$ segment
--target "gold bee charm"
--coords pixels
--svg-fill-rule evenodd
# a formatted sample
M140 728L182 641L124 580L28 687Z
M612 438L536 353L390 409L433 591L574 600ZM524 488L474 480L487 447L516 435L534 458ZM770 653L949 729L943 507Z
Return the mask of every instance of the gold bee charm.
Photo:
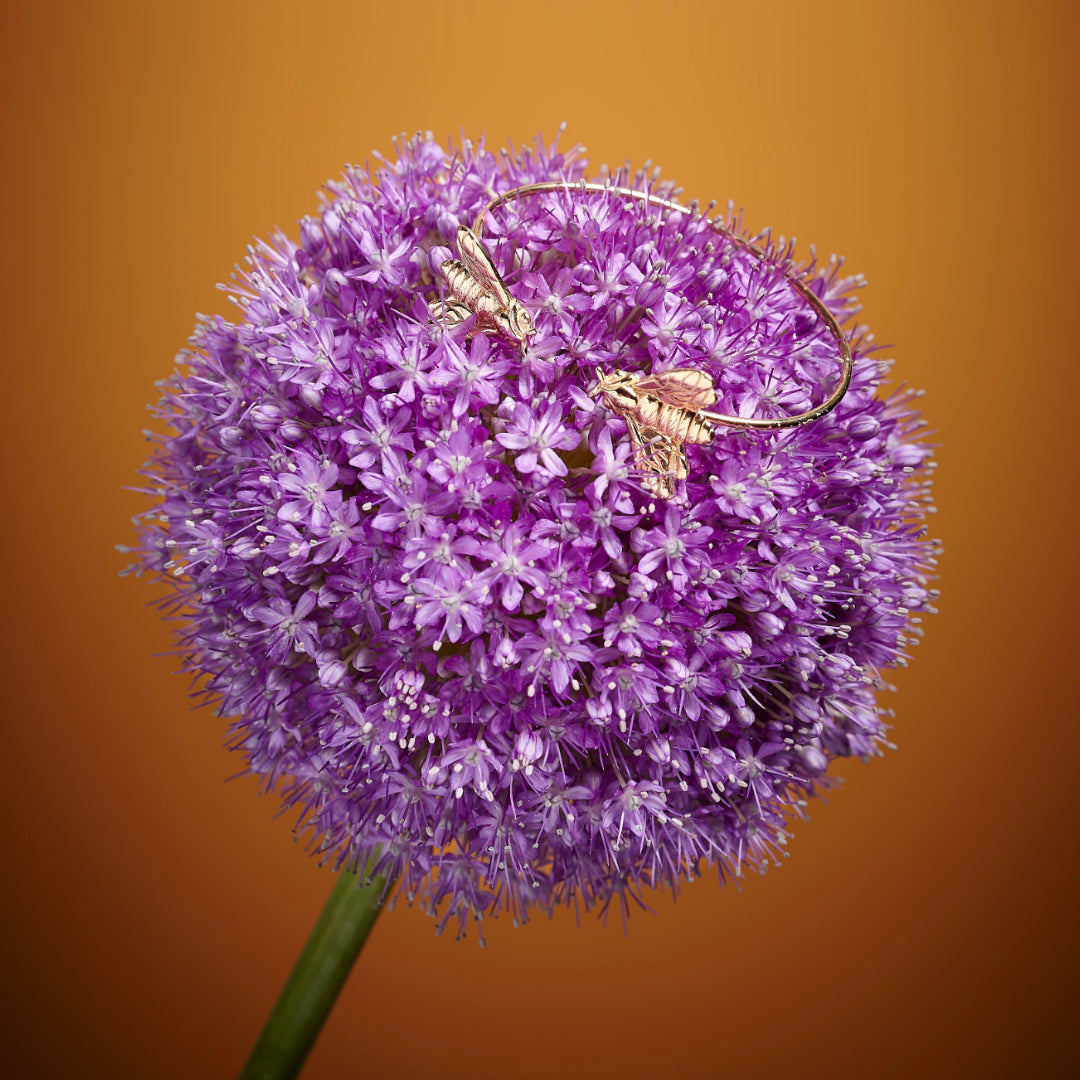
M477 316L474 332L499 333L524 345L536 331L531 316L522 304L511 296L486 247L473 231L460 225L457 232L457 245L460 259L446 260L440 268L450 294L447 298L430 301L429 309L433 319L442 321L449 328L459 325L472 316Z
M708 413L701 412L716 402L716 395L712 378L708 373L695 368L680 368L659 373L639 374L618 370L606 375L597 369L597 383L588 393L593 397L600 397L608 408L625 420L633 448L635 466L642 474L642 485L650 492L663 499L671 499L677 491L679 482L688 476L688 465L684 449L685 444L702 444L711 441L714 433Z

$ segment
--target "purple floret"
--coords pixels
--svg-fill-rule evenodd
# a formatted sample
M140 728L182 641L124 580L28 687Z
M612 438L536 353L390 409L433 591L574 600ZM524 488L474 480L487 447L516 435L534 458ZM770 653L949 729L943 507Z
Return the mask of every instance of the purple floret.
M489 215L482 238L538 330L526 351L510 339L431 325L427 304L445 288L434 267L492 195L532 181L584 179L586 162L554 145L494 155L478 144L451 151L419 135L374 172L350 167L294 242L279 234L256 245L231 288L241 320L202 317L158 411L169 428L148 467L155 506L140 518L140 567L167 577L187 666L232 725L230 743L301 818L315 848L340 865L377 853L382 866L444 923L506 909L519 918L562 902L623 906L640 885L672 887L714 865L722 877L773 863L833 757L879 754L887 727L875 700L881 669L904 663L919 611L930 610L934 544L924 536L931 460L911 391L875 396L889 367L852 331L852 388L834 412L803 427L767 432L718 428L711 444L688 447L689 481L670 503L648 493L634 468L625 423L587 396L598 368L643 372L693 365L714 376L720 413L772 417L804 411L827 397L841 375L836 343L782 273L793 252L766 239L768 265L726 240L701 217L669 213L609 194L560 191L511 202ZM837 320L849 325L859 280L834 261L804 271ZM647 177L615 174L614 182L644 188Z

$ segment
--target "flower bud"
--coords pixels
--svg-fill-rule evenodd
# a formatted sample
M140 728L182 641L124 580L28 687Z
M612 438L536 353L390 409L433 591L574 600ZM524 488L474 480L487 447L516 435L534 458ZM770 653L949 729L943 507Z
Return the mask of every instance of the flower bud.
M872 416L863 414L855 417L848 425L848 431L851 437L859 441L866 441L877 435L880 430L880 424L877 419Z
M283 411L275 404L268 403L258 405L251 409L249 415L256 429L264 432L275 430L281 422Z
M305 252L312 257L317 257L326 245L326 240L320 222L310 216L306 215L300 221L300 243Z
M646 743L645 751L649 758L658 764L664 765L671 761L671 747L669 742L666 738L655 736Z

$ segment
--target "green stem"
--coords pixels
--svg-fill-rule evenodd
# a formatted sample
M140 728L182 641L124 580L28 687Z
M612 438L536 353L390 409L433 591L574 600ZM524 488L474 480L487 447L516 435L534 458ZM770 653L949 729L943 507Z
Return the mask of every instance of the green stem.
M297 1076L381 910L381 901L386 885L386 876L376 876L361 888L357 873L341 869L337 882L266 1023L241 1074L240 1080L288 1080Z

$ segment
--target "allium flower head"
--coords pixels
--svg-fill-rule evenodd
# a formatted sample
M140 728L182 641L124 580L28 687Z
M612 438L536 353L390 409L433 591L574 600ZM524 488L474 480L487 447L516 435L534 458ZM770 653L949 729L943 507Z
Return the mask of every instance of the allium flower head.
M838 409L810 425L767 433L719 428L712 444L689 447L690 477L678 499L651 497L635 470L624 423L587 394L598 369L636 372L692 365L714 376L722 413L772 417L803 411L827 397L839 376L836 343L784 275L793 251L767 241L767 262L727 241L703 219L573 188L511 203L489 216L484 241L537 329L527 348L499 335L440 329L428 316L456 230L497 193L534 181L583 179L584 161L553 146L496 155L470 143L453 152L419 135L373 172L351 167L298 234L257 243L231 287L240 321L203 317L165 390L159 414L170 427L149 467L155 506L141 518L140 567L167 576L188 666L232 725L232 745L301 818L320 851L349 864L372 854L444 923L507 908L518 918L563 901L624 905L639 885L673 886L712 865L724 876L771 863L834 756L877 754L886 728L874 697L881 669L904 661L913 613L928 608L932 545L924 537L929 453L909 391L875 397L887 367L853 334L854 381ZM857 279L835 261L803 271L838 320L850 321ZM616 174L615 182L645 188L647 177Z

